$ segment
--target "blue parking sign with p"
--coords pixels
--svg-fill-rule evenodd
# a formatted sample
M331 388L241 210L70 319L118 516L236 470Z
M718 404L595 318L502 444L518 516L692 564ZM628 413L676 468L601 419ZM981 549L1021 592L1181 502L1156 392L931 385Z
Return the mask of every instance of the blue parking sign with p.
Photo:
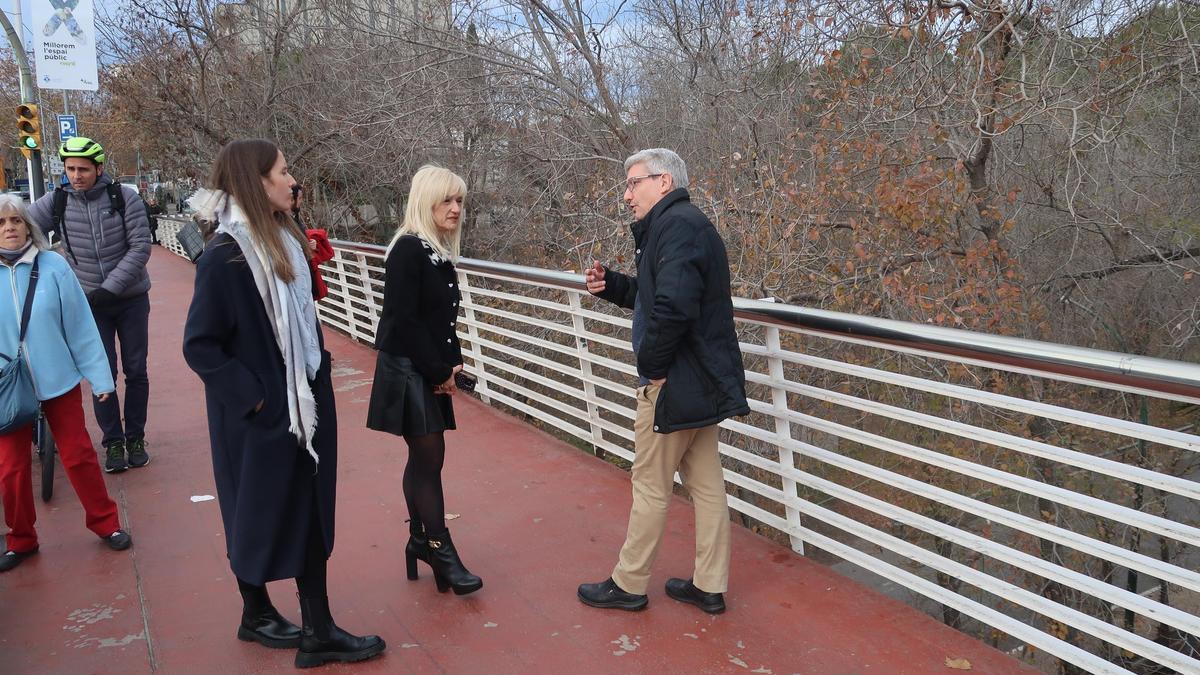
M58 115L58 120L60 132L60 143L64 143L69 139L78 136L77 122L75 115Z

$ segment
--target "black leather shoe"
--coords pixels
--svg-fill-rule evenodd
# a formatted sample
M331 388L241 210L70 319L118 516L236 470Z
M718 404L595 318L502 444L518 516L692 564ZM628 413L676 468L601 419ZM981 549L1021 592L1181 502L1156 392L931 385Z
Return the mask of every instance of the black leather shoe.
M624 592L611 577L603 582L591 584L581 584L578 589L578 597L583 603L593 607L602 608L613 608L631 611L639 611L645 609L648 604L648 596Z
M38 552L38 546L32 549L24 552L7 551L2 555L0 555L0 572L6 572L13 569L21 564L26 558L30 557Z
M281 616L275 608L272 607L253 618L243 617L237 633L237 638L242 641L255 642L270 648L282 649L299 647L301 639L301 628Z
M724 612L726 607L722 593L707 593L695 587L691 579L685 580L671 577L666 583L665 588L667 595L678 601L695 605L705 612L711 614L719 614Z
M120 551L128 549L132 543L132 539L130 535L123 530L119 529L117 531L102 540L109 548L116 551Z

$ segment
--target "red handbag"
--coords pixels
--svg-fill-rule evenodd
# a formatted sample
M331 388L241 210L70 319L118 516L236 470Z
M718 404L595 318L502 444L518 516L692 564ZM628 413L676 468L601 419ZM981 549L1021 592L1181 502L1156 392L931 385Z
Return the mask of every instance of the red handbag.
M310 265L313 281L313 291L314 299L319 301L327 296L328 289L320 274L319 265L333 259L335 254L334 250L328 239L325 229L307 229L306 234L310 244Z

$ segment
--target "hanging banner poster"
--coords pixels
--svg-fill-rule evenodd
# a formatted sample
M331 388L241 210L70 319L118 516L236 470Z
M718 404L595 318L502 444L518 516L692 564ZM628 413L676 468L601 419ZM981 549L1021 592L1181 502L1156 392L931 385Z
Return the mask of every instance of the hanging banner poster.
M33 37L36 65L36 81L39 88L50 89L97 91L98 81L93 0L31 0L32 12L31 30Z

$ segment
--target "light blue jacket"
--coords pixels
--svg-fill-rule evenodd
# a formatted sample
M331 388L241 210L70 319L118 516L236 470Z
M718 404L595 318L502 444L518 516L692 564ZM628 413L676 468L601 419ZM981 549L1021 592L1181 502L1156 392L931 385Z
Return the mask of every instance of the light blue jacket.
M28 361L38 399L45 402L69 392L86 377L94 395L113 392L115 387L106 353L88 303L79 282L65 259L56 253L31 248L13 267L0 263L0 355L0 361L6 362L18 352L20 320L34 256L40 259L38 280L25 342Z

